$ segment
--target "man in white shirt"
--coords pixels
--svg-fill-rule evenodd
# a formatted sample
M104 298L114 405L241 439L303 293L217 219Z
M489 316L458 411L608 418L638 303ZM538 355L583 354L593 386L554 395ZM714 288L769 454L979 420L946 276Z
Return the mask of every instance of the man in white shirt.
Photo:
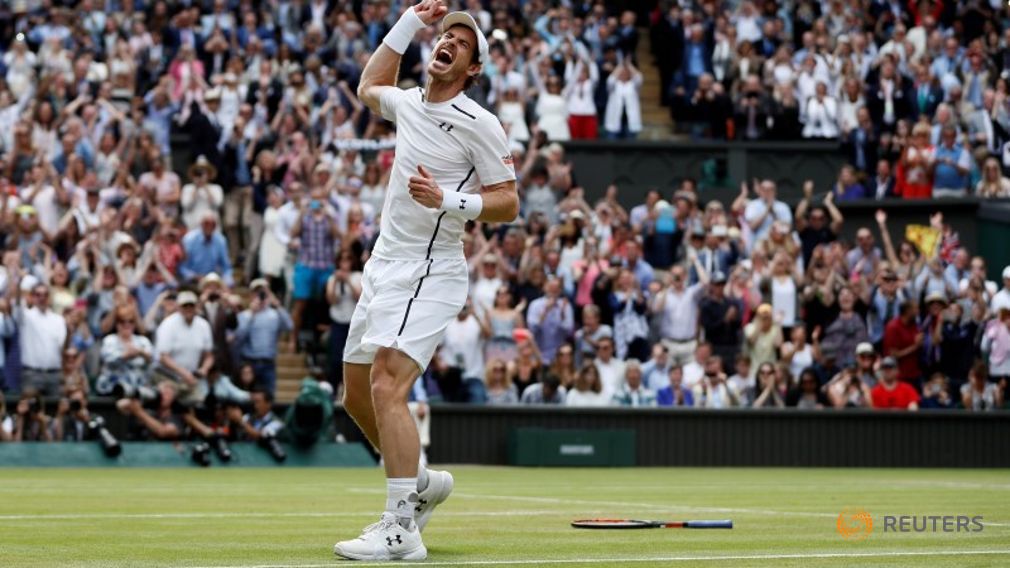
M479 317L483 317L484 310L493 308L497 292L506 284L498 275L499 257L491 252L483 256L478 273L470 294L474 304L474 313Z
M682 366L689 362L697 344L696 340L698 331L698 304L703 297L708 276L703 269L699 271L699 282L690 286L686 286L687 276L686 270L678 265L672 268L668 277L667 286L657 294L652 307L652 312L661 316L660 330L662 341L669 351L671 363L675 366Z
M758 184L756 190L758 198L749 201L745 209L744 216L753 236L748 248L752 248L753 244L767 237L774 222L778 220L784 221L792 226L793 220L792 213L788 205L776 199L777 188L775 182L765 179Z
M352 318L344 354L345 370L344 406L372 444L383 453L388 498L382 517L358 538L337 543L333 550L339 557L362 560L423 560L428 556L420 535L437 505L447 499L453 487L452 475L419 466L420 446L417 430L408 410L408 396L416 378L428 365L446 329L465 303L470 279L461 241L467 221L498 223L514 221L519 209L513 162L504 130L495 116L464 95L489 59L488 43L473 17L462 11L446 16L447 8L437 0L426 0L406 9L367 62L358 87L359 98L371 111L396 124L396 149L382 214L379 236L363 274L363 291ZM440 38L427 65L428 85L404 90L395 86L400 60L418 32L443 19Z
M450 366L460 368L464 382L471 379L483 380L484 368L483 346L484 342L484 332L476 316L472 313L470 301L466 303L456 318L448 324L439 355L444 363Z
M20 334L19 338L22 369L21 378L22 389L31 387L37 389L42 396L60 396L61 384L62 355L66 344L68 335L67 325L63 317L49 309L49 287L39 282L32 287L29 298L17 302L14 315ZM16 288L19 297L22 292L19 284Z
M624 381L625 363L615 357L615 344L612 337L602 337L598 342L594 364L600 376L602 387L601 395L604 400L610 400L620 389Z
M1002 271L1002 276L1004 287L994 295L990 303L990 309L992 313L998 315L1001 309L1006 308L1010 308L1010 264Z
M200 388L200 383L205 380L214 362L212 329L206 319L197 315L197 297L193 292L185 291L178 294L179 311L166 318L156 329L155 346L156 358L158 363L153 376L155 382L170 381L179 387L179 401L190 404L199 402L206 390Z
M703 380L705 372L705 368L711 356L711 347L709 343L705 342L699 343L694 351L693 360L683 365L683 377L682 386L688 389L692 389Z

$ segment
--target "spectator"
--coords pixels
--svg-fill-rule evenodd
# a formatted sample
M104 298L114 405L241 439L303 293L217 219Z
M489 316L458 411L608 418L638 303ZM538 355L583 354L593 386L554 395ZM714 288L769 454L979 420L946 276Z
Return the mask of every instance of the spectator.
M220 274L227 286L233 286L232 268L228 253L228 244L223 234L217 230L217 218L215 213L206 212L200 222L200 228L189 230L182 240L182 246L185 252L185 259L179 267L180 274L185 282L192 283L213 272Z
M238 314L234 342L234 346L240 356L243 365L252 365L257 387L272 397L276 389L276 365L277 349L282 335L293 330L293 321L278 299L270 290L266 280L258 279L249 284L253 296L249 302L249 308Z
M486 366L484 375L486 399L486 404L495 406L517 404L519 401L516 386L513 382L509 381L506 373L507 367L505 362L500 359L489 358Z
M757 384L755 391L757 395L753 402L752 407L757 408L785 408L785 400L777 382L776 371L774 366L771 362L766 362L758 365L756 374Z
M857 351L863 351L859 356L859 366L855 373L852 369L846 369L836 375L821 388L834 408L870 408L872 399L871 390L877 383L876 375L873 369L873 347L864 342ZM866 353L863 349L864 345L870 347L870 352Z
M604 115L604 128L608 138L617 139L636 138L642 128L642 121L639 94L643 80L642 75L635 66L630 57L626 57L606 80L608 93L606 109Z
M623 359L644 357L648 350L647 340L649 328L645 315L647 311L647 302L635 277L630 269L622 269L610 298L611 308L614 314L614 336L618 358Z
M975 196L982 198L1006 198L1010 197L1010 179L1003 175L1000 166L999 161L995 158L990 157L985 160L982 169L982 177L975 186Z
M291 351L297 352L299 348L299 335L302 330L304 310L310 301L319 299L331 274L334 270L335 242L340 236L336 214L325 202L325 192L322 187L312 190L310 199L302 201L296 218L290 232L291 243L298 251L298 259L294 268L294 285L293 294L294 304L292 316L294 326L290 340Z
M349 250L344 249L339 252L335 270L326 283L326 300L329 305L329 314L330 318L328 359L330 368L330 379L335 389L343 383L343 372L342 357L354 308L362 292L362 267L357 257ZM262 287L272 295L268 282L262 281Z
M143 407L140 400L132 398L124 398L117 401L117 409L123 414L132 420L139 437L154 440L177 440L183 435L186 425L181 415L175 412L173 404L176 400L177 386L171 382L165 381L158 384L156 388L158 394L156 407L150 412Z
M490 334L490 330L483 326L476 316L472 314L472 303L468 300L454 320L450 322L446 330L440 355L448 365L461 369L464 385L468 390L468 400L473 403L483 403L485 398L484 392L484 341Z
M560 385L560 380L557 376L550 374L546 374L541 382L535 383L528 386L523 392L520 402L527 405L537 405L542 404L561 405L565 403L566 392L564 387Z
M664 287L656 296L652 304L652 312L661 316L660 333L663 342L669 350L672 362L676 365L685 365L697 346L698 305L703 296L708 278L707 274L699 274L700 282L690 286L686 286L686 272L682 266L675 266L671 269L669 278Z
M237 406L228 406L227 413L229 422L235 427L239 438L256 442L265 437L277 437L284 427L284 422L280 420L272 410L274 399L268 391L253 390L250 395L251 411L243 415L241 408Z
M587 363L579 370L572 388L568 389L565 400L565 405L572 407L600 407L610 405L610 399L605 398L603 394L603 387L597 367L591 363Z
M981 363L974 366L968 376L968 382L960 387L961 400L964 408L973 411L992 411L1003 407L1003 392L999 384L987 381L988 375L986 365Z
M195 294L187 290L178 294L179 311L165 318L156 330L155 352L159 361L153 371L153 379L156 384L166 382L172 385L170 397L175 398L184 403L195 403L203 398L199 388L199 381L206 378L210 369L214 364L214 347L210 325L206 319L197 315L197 299ZM140 418L132 407L120 408L125 412L129 412L147 425L148 421ZM160 418L167 418L167 413L161 413ZM157 437L162 438L162 434L154 433ZM162 388L163 399L166 391ZM164 433L164 428L157 431Z
M879 409L918 410L920 398L916 390L905 381L899 379L899 373L898 362L894 357L888 356L881 361L880 368L880 381L871 391L871 396L873 407Z
M823 334L822 349L834 352L837 363L843 367L854 365L856 358L855 354L857 345L868 340L865 322L855 310L857 297L851 288L845 287L838 292L838 303L839 313L833 322L828 325Z
M576 365L581 366L584 361L595 358L599 342L604 338L613 338L613 332L611 326L600 323L601 314L600 309L596 304L591 304L584 307L582 313L582 327L575 332Z
M15 442L53 442L53 433L51 429L52 417L46 414L43 400L39 391L32 387L22 389L21 397L16 406L14 418L14 425L11 439Z
M912 130L912 142L902 153L899 164L904 174L903 179L896 187L895 193L906 199L917 199L928 198L932 196L933 182L933 171L936 161L936 150L929 142L929 127L918 123Z
M967 150L960 144L956 142L957 132L953 126L944 126L941 132L941 144L935 148L935 159L933 193L933 197L965 197L968 184L968 175L971 163L971 158Z
M544 296L531 302L527 316L527 320L542 355L544 364L551 363L558 348L571 337L574 330L574 316L573 309L567 298L561 295L561 281L556 277L549 277L544 286Z
M756 377L751 372L751 361L748 355L739 354L735 357L734 364L734 369L735 373L727 379L727 387L733 391L733 395L738 401L740 407L748 407L752 406L755 396Z
M766 362L773 363L778 360L778 351L783 342L783 336L781 326L774 320L772 307L768 304L762 304L755 312L756 318L744 327L745 349L753 364L759 366Z
M955 402L950 392L949 382L943 373L938 372L933 374L923 388L923 396L920 402L920 407L926 409L949 409L954 408Z
M778 220L784 221L791 226L793 221L792 212L786 204L776 199L776 184L768 179L759 183L755 189L758 197L748 202L744 214L747 225L753 234L753 243L765 239L768 235L774 222Z
M21 291L25 284L31 284L28 279L10 283L14 293L14 318L17 323L19 335L22 389L34 389L41 396L56 396L60 393L62 353L68 338L68 331L64 318L49 309L49 287L41 283L28 286L30 290L30 297L21 299Z
M219 222L217 214L224 202L224 194L220 185L212 183L217 177L217 169L209 162L205 156L201 155L189 169L189 176L192 182L182 187L180 202L182 211L182 219L188 231L194 231L198 229L205 217L212 215L215 219L215 223Z
M562 79L557 76L551 76L546 81L546 91L539 94L536 105L535 113L538 119L536 128L546 134L549 140L556 141L568 141L571 137L568 122L568 112L567 103L562 94Z
M622 381L624 380L624 371L625 363L615 357L614 352L615 347L613 338L609 337L602 337L597 344L597 351L594 363L598 371L603 387L603 394L605 399L610 400L619 389Z
M683 386L683 373L681 367L671 367L668 374L668 385L663 387L656 391L656 395L657 405L663 407L694 407L694 396L692 390L688 389Z
M667 348L660 343L653 344L650 358L642 365L643 385L650 390L657 392L669 384L668 374L671 367L669 360L669 353Z
M786 398L786 406L809 410L816 409L823 409L829 406L830 402L820 387L817 375L812 368L806 368L798 376L798 384L789 391Z
M642 385L642 374L640 361L634 359L630 359L625 362L623 382L612 398L612 405L627 407L651 407L656 406L656 394Z
M114 311L115 323L115 333L109 334L102 340L101 349L102 368L95 386L96 393L107 396L113 393L118 388L127 392L135 392L137 388L148 385L150 366L153 360L153 347L148 338L138 333L138 316L136 312L124 306L120 306Z
M704 374L701 380L693 387L693 398L697 407L715 409L729 408L738 405L738 401L735 397L735 393L727 386L727 377L723 370L721 357L714 355L709 358L704 367Z
M704 330L705 337L711 345L713 352L727 361L733 360L739 351L741 342L740 329L744 310L740 300L726 297L725 290L727 279L722 271L713 273L708 288L708 295L701 301L700 310L701 325Z
M916 387L923 376L919 364L921 357L921 350L926 336L920 331L916 321L917 305L911 301L906 301L900 305L897 317L890 321L885 328L883 340L883 351L885 355L895 359L899 368L898 378Z

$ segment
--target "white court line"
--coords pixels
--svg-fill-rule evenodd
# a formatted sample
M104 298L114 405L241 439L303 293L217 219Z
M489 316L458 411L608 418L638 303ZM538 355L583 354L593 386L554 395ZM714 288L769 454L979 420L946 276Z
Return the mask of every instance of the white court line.
M138 513L130 514L108 513L58 514L12 514L0 515L0 521L7 520L76 520L99 519L175 519L228 518L280 518L284 517L303 518L351 518L375 516L371 513L323 512L279 512L275 513L261 512L193 512L191 513ZM486 511L475 512L447 511L440 512L439 516L471 517L526 516L557 515L557 511L543 510L528 510L526 511L500 511L496 512Z
M576 504L580 505L646 509L663 512L674 512L735 513L765 515L769 514L787 516L826 518L835 518L839 515L833 513L826 513L795 511L785 511L743 508L707 507L680 505L659 505L643 503L631 503L620 501L603 501L524 496L473 494L454 491L453 496L471 499L486 499L551 504ZM351 488L350 492L365 493L385 493L377 489ZM983 526L992 526L1003 527L1010 526L1010 523L989 522L983 521Z
M1010 555L1010 550L940 550L936 551L899 551L787 554L723 555L719 556L676 556L563 559L482 560L468 561L424 562L423 566L493 566L538 565L595 564L617 564L659 562L716 562L758 560L793 560L855 558L922 557L976 555ZM218 566L206 566L197 568L333 568L336 564L330 562L315 564L277 564ZM403 566L404 562L369 562L367 566Z

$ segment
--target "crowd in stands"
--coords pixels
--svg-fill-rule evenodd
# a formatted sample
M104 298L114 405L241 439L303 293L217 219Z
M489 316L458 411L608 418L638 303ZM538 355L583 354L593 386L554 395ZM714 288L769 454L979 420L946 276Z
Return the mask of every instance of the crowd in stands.
M762 2L744 1L724 3L661 2L651 15L651 48L663 84L662 103L668 106L680 130L698 138L741 140L827 140L841 143L852 167L845 198L873 197L872 181L879 173L896 181L876 195L911 198L942 196L1010 197L1010 104L1010 30L1005 3L974 1L903 2L898 0Z
M978 411L1002 407L1010 368L1010 266L999 283L986 280L986 260L959 246L957 232L938 214L929 220L934 243L892 242L883 209L875 227L859 227L854 243L839 239L845 220L833 201L849 198L885 168L903 195L960 194L978 174L979 195L1004 196L1009 187L1000 153L1005 81L987 66L1003 50L1001 37L969 17L991 8L955 5L960 26L951 26L946 7L919 17L903 4L872 4L876 28L845 4L799 2L790 13L743 3L731 13L672 6L661 18L678 57L657 60L670 85L667 101L675 111L715 93L762 108L793 97L808 110L843 89L849 98L837 111L853 121L811 126L812 109L796 116L795 127L845 139L853 159L834 188L806 187L795 210L778 199L772 180L744 186L733 204L706 199L689 178L678 187L657 189L630 209L615 185L591 203L559 140L632 135L639 129L636 15L599 1L574 10L544 2L469 2L464 5L489 32L493 57L471 95L497 110L509 133L522 201L522 215L510 224L469 224L464 246L472 273L471 297L414 390L416 400L472 403L724 407L961 407ZM0 320L2 384L0 437L30 440L80 438L90 396L114 396L142 438L241 437L278 429L271 409L279 348L303 353L339 396L341 354L385 195L396 129L361 106L354 94L363 64L406 3L325 1L14 1L0 8ZM436 30L422 31L403 58L401 80L421 85ZM753 127L747 109L735 135L769 136L779 128ZM928 113L908 72L935 84ZM991 153L977 174L973 155Z

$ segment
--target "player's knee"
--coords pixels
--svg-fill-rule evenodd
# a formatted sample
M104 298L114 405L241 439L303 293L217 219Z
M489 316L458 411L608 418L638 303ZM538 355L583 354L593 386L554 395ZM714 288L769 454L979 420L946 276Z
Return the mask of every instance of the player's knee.
M396 402L401 398L400 393L401 389L398 387L396 379L392 374L384 370L377 370L377 372L373 372L371 383L371 397L373 406L380 407Z

